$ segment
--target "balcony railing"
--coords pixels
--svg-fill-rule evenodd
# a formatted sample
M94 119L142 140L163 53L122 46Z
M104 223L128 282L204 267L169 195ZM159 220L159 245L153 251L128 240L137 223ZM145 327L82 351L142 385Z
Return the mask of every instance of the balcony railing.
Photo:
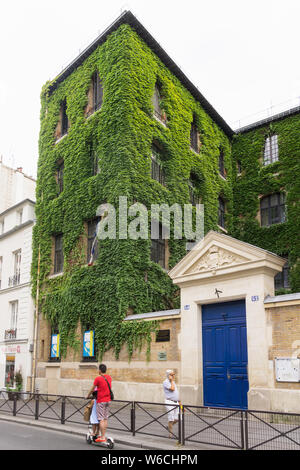
M4 340L5 338L5 340L9 340L16 339L17 335L17 329L7 329L9 330L5 330Z
M16 272L13 276L9 277L8 283L9 287L11 287L16 286L20 284L20 271Z

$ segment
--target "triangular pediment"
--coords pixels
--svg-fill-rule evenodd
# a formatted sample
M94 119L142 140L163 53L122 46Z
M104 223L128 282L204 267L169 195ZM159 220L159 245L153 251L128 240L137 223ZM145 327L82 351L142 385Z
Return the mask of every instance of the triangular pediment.
M202 278L221 275L228 273L245 271L248 269L259 266L267 266L275 271L280 271L285 261L276 255L258 247L249 244L220 233L211 231L168 273L175 283L176 280Z
M249 258L228 250L214 243L210 248L205 251L200 258L189 267L185 272L186 274L211 271L214 272L218 269L225 267L243 263L249 261Z

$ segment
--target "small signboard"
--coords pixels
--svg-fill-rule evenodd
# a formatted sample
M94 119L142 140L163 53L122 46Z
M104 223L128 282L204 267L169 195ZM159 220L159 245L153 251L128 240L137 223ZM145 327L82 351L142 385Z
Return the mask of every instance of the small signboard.
M58 334L53 334L51 337L51 358L57 358L60 356L59 339L60 335Z
M300 382L300 358L275 358L275 362L276 380L278 382Z
M88 330L90 331L85 331L84 335L83 344L83 357L93 357L94 355L94 331L92 330Z
M158 359L159 361L163 361L167 360L167 353L163 351L164 352L158 352Z
M255 295L251 297L251 301L254 302L260 301L259 300L259 296Z
M184 308L184 310L190 310L190 305L185 305Z

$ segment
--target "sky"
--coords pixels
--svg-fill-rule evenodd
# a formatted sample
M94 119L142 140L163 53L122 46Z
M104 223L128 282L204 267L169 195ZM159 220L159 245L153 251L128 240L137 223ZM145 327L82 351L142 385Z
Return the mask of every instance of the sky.
M300 0L196 0L131 0L127 3L122 0L47 0L0 0L0 153L5 163L14 168L21 167L26 174L35 176L38 157L38 147L41 87L48 80L52 80L66 66L125 10L130 10L159 43L228 124L234 129L289 108L300 105L300 86L299 33Z

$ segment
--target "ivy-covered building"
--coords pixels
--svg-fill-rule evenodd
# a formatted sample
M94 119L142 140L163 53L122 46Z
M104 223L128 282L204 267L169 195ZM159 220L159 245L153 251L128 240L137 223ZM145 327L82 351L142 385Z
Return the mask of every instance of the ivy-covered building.
M42 381L45 376L44 365L49 361L83 361L82 352L84 333L93 331L94 349L88 360L97 360L107 351L113 351L116 359L125 344L129 358L143 340L149 341L158 327L157 321L124 322L125 316L157 311L176 311L180 306L178 290L166 273L186 254L186 240L164 239L153 240L109 239L98 241L94 264L89 263L93 249L94 232L98 222L97 207L108 203L118 207L120 196L127 196L128 205L138 202L150 209L151 204L204 204L205 233L211 230L224 232L289 258L290 266L299 256L299 216L296 202L299 195L299 179L295 183L296 167L299 163L300 143L299 134L300 110L285 118L280 118L234 133L231 129L131 12L125 12L57 77L42 88L41 127L39 145L36 216L32 273L33 295L37 296L40 325L36 376ZM299 289L299 277L295 268L290 281L294 289ZM274 216L271 193L275 195L277 211Z

